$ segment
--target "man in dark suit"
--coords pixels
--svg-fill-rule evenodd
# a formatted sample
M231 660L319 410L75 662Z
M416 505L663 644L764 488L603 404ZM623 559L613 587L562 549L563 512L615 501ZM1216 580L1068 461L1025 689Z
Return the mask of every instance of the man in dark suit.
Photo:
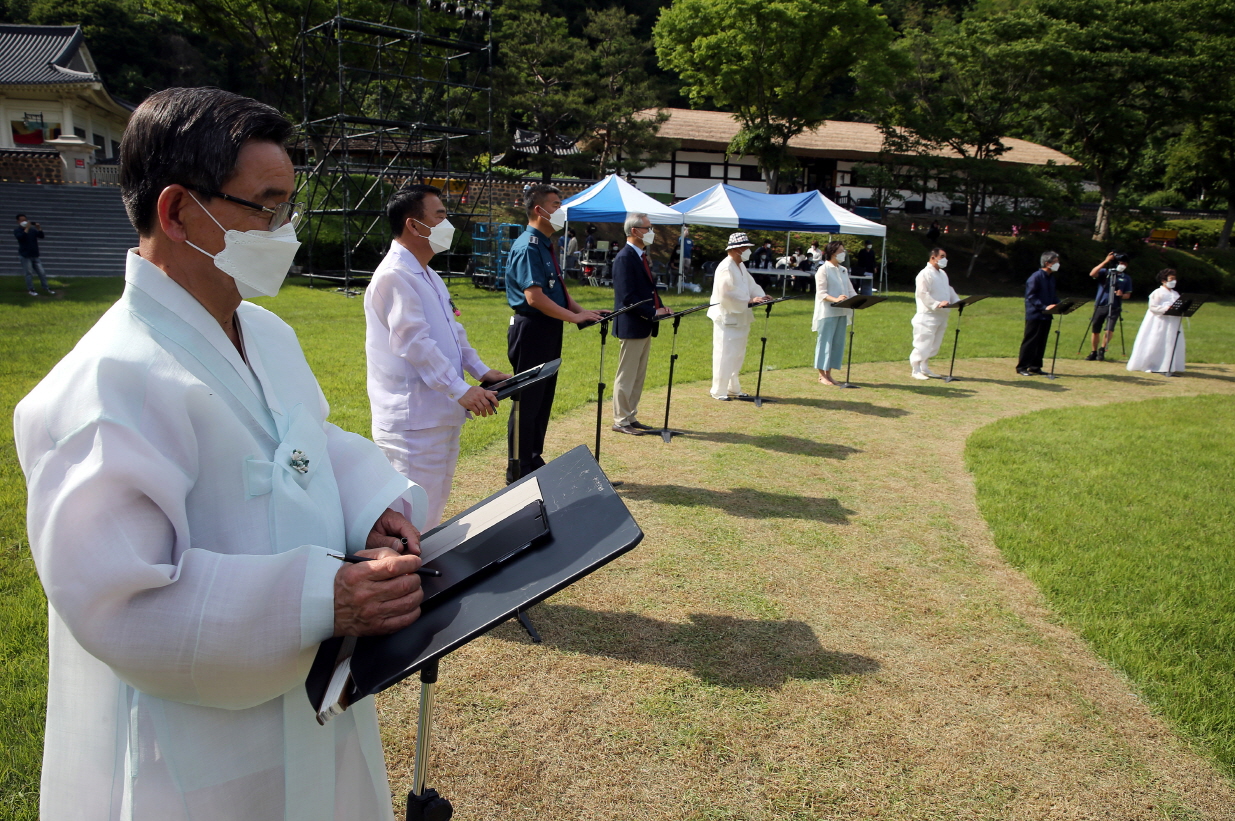
M614 319L614 336L620 339L620 350L613 396L614 420L613 431L637 436L655 429L637 421L638 406L645 378L651 339L658 332L654 316L670 313L662 304L656 290L648 253L654 241L654 232L647 214L630 213L624 224L627 242L614 258L611 267L616 310L650 300L640 307Z
M1042 366L1053 318L1049 311L1057 305L1055 273L1060 269L1059 256L1055 251L1045 251L1040 258L1040 268L1029 277L1026 284L1025 309L1025 331L1016 368L1017 374L1022 376L1045 375Z

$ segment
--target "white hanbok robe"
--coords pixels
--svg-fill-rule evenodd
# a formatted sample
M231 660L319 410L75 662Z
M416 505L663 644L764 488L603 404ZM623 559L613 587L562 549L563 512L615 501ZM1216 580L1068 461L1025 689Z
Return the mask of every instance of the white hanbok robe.
M28 532L37 569L49 601L50 670L40 816L48 821L221 821L327 821L393 818L374 703L366 698L323 727L317 724L303 686L318 644L333 633L333 581L341 563L329 554L360 550L375 520L390 505L423 520L424 492L392 469L376 446L325 421L329 409L291 328L265 309L243 302L236 312L248 365L204 306L156 267L129 251L124 295L16 408L14 438L28 486ZM302 474L291 461L309 460Z
M714 322L713 345L713 380L710 393L715 397L742 394L739 373L744 359L748 337L754 314L748 303L765 295L763 289L756 283L744 264L726 255L716 267L712 294L707 314Z
M1139 329L1126 368L1130 371L1159 372L1184 372L1186 359L1185 339L1181 329L1182 316L1162 316L1180 296L1175 290L1160 287L1149 295L1148 309ZM1176 347L1177 331L1179 343Z
M929 359L938 353L944 337L951 309L938 307L943 302L954 303L960 301L960 297L951 286L946 273L928 263L916 277L915 286L916 313L911 321L913 337L913 348L910 355L910 362L913 370L918 371L927 365Z

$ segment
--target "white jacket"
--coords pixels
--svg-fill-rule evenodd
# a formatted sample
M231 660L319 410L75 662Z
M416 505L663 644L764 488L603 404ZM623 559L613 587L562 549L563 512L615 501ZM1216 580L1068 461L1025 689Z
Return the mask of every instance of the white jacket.
M748 323L754 318L749 302L765 296L763 289L756 283L744 264L736 261L727 255L716 267L712 294L710 302L715 304L708 308L707 315L714 320L721 320L728 325Z
M950 308L939 308L941 302L954 303L960 301L960 297L952 287L945 272L928 263L915 278L916 315L930 315L946 321Z
M419 527L428 503L424 491L396 473L374 443L325 422L329 409L291 328L267 310L245 302L235 312L249 365L205 308L163 272L130 250L123 296L17 407L14 423L18 455L28 485L28 531L34 559L49 602L50 669L40 817L80 821L245 819L249 821L334 821L336 802L346 818L392 819L388 787L373 701L366 698L324 727L317 725L303 684L319 643L333 633L333 583L341 563L329 554L361 549L375 520L388 506L401 504ZM303 473L292 464L297 450L308 461Z
M852 324L853 308L837 308L833 303L823 299L824 295L835 297L842 296L849 297L857 295L852 285L847 269L828 261L823 263L815 272L816 286L816 298L812 322L812 329L818 332L821 321L826 318L836 316L843 316L847 318L847 324Z
M377 268L365 294L367 382L374 427L387 431L412 430L443 426L461 426L467 419L467 411L457 402L470 387L463 377L465 371L479 380L489 369L468 342L466 331L455 318L446 286L434 270L422 266L410 250L393 241L389 252Z

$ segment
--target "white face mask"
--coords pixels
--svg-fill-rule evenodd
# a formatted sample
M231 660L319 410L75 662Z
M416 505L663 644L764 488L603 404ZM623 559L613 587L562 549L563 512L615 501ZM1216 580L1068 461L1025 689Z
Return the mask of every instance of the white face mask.
M431 228L426 224L412 217L418 224L429 229L428 235L420 234L426 238L432 251L436 254L448 251L451 246L455 230L454 226L446 219Z
M942 257L937 260L934 264L940 269L944 269L947 267L948 261L946 257Z
M654 244L655 238L654 229L649 227L642 239L644 248L649 248Z
M1170 280L1163 283L1166 288L1174 290L1177 285L1177 281L1173 280Z
M749 260L751 256L751 248L744 248L741 253L741 259L744 263Z
M835 256L835 258L838 263L842 263L846 260L847 256L846 252L840 250Z
M301 244L296 239L295 228L290 222L275 231L252 230L243 232L224 228L191 193L189 194L224 233L225 247L220 253L212 255L190 241L186 243L214 260L215 266L235 279L241 296L246 299L258 296L276 296Z
M1051 272L1057 272L1060 268L1060 262L1055 262L1048 267Z
M19 224L20 226L24 228L28 226L30 222L22 220Z
M1116 272L1121 272L1125 271L1127 266L1126 265L1122 263L1116 266Z
M554 232L562 230L566 223L566 214L564 210L560 208L551 214L543 207L537 206L537 207L549 222Z

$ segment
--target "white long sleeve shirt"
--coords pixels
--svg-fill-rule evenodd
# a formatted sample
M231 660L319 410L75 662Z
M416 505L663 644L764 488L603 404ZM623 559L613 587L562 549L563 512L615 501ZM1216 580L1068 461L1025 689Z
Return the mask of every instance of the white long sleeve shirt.
M748 303L765 295L763 289L756 283L744 264L736 261L727 255L718 264L714 273L714 281L711 302L715 303L707 310L707 314L712 320L723 319L727 325L742 321L742 316L748 320L754 317Z
M393 819L373 699L364 699L326 726L318 726L303 685L318 644L333 633L333 582L341 563L328 554L361 550L374 521L391 504L410 503L413 525L422 526L428 501L423 489L396 473L374 443L325 422L329 410L292 329L267 310L245 302L236 311L247 364L214 318L183 288L131 250L121 298L16 408L15 443L28 488L27 520L32 554L49 603L50 666L40 817L84 821L214 821L340 821L345 818Z
M950 285L947 273L928 263L915 278L915 294L917 314L922 315L926 314L946 317L950 309L939 307L942 302L954 303L960 301L960 297Z
M857 295L852 285L847 269L827 261L816 270L816 298L812 320L812 329L817 332L823 319L839 316L847 317L847 324L852 324L853 309L836 307L834 303L824 299L823 296L838 297L849 297Z
M468 342L466 331L455 318L446 286L436 272L422 265L409 250L394 241L389 252L377 268L365 294L367 382L374 427L387 431L414 430L444 426L461 426L467 419L467 411L457 402L470 387L463 377L465 372L480 380L489 369Z

